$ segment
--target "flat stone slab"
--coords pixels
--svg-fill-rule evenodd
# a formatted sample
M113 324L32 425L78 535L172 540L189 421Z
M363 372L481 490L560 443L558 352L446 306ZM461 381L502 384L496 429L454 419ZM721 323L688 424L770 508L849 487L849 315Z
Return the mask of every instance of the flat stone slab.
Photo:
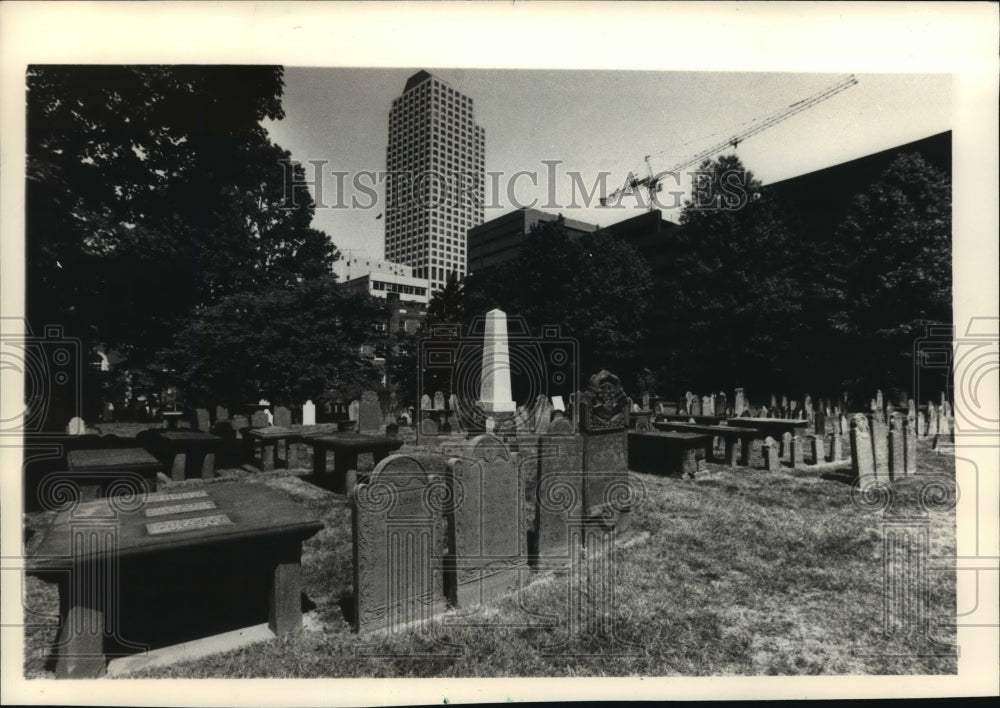
M69 469L75 471L117 471L121 470L134 471L151 470L158 471L163 468L162 464L152 455L144 449L137 448L127 448L96 450L78 450L69 452L67 457Z
M195 446L214 447L220 445L223 440L222 438L208 433L193 431L166 431L158 433L159 437L177 447L186 446Z
M297 436L301 434L288 428L273 425L262 428L251 428L245 432L249 436L263 440L280 440L288 438L292 436Z

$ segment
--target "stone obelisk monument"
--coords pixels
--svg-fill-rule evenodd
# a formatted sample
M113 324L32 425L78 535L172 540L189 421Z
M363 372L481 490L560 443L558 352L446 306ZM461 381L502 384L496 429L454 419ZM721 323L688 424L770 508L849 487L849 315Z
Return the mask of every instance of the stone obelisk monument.
M480 398L479 405L487 416L495 418L504 417L515 412L516 406L512 398L506 314L498 309L493 309L486 314L483 358L482 362Z

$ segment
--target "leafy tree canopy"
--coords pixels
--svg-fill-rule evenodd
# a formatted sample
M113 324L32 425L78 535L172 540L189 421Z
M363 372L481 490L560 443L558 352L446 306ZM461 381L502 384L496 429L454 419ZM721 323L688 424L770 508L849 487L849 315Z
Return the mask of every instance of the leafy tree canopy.
M26 237L29 318L34 322L59 322L91 344L99 343L119 348L134 366L150 359L187 317L232 293L294 283L327 273L335 251L325 234L310 228L314 205L305 190L297 190L294 203L288 200L290 181L303 179L301 166L290 163L290 153L271 143L260 120L281 118L282 68L251 66L31 66L28 71Z

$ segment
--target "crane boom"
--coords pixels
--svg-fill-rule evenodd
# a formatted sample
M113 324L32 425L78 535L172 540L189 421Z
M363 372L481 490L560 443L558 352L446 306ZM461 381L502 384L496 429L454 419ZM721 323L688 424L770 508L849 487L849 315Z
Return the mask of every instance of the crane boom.
M735 147L748 138L758 134L842 92L857 84L858 80L853 74L846 78L814 95L794 103L754 122L750 127L711 147L675 165L660 175L654 175L649 161L651 154L644 157L649 174L647 177L630 179L628 184L617 190L607 197L601 199L601 205L605 206L607 202L632 189L645 187L651 195L658 190L659 177L663 174L676 172L699 162L728 147ZM650 197L650 208L652 208L652 197Z

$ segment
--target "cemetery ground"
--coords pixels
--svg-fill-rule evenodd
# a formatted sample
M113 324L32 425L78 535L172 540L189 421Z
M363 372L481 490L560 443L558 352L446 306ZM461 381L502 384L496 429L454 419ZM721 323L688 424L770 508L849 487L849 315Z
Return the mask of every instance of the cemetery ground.
M776 472L707 464L692 480L631 473L644 491L631 513L635 541L616 548L613 637L583 631L567 638L564 627L541 626L530 618L567 615L569 572L550 572L520 591L476 612L465 626L435 626L433 638L426 631L360 637L351 630L352 564L351 511L345 496L325 489L302 464L268 473L224 468L216 480L180 482L184 487L240 481L263 484L286 493L324 523L325 528L303 544L302 568L307 624L299 635L129 674L125 678L215 678L662 676L841 674L955 674L956 656L927 656L916 636L883 637L882 514L852 502L849 483L850 460ZM917 474L893 481L894 514L918 514L922 485L931 478L954 480L954 458L949 450L934 451L927 440L918 441ZM948 645L955 641L956 571L934 569L931 562L928 581L931 636ZM52 678L50 654L56 631L55 623L25 629L25 676ZM948 504L928 512L931 560L955 555L955 508ZM32 610L56 614L59 602L55 586L27 577L25 602ZM26 515L25 536L29 553L54 512ZM410 428L400 453L423 455L429 450L415 445ZM225 607L227 593L240 593L240 587L219 587L211 601ZM371 469L371 457L363 454L359 467ZM876 651L852 651L875 645Z

